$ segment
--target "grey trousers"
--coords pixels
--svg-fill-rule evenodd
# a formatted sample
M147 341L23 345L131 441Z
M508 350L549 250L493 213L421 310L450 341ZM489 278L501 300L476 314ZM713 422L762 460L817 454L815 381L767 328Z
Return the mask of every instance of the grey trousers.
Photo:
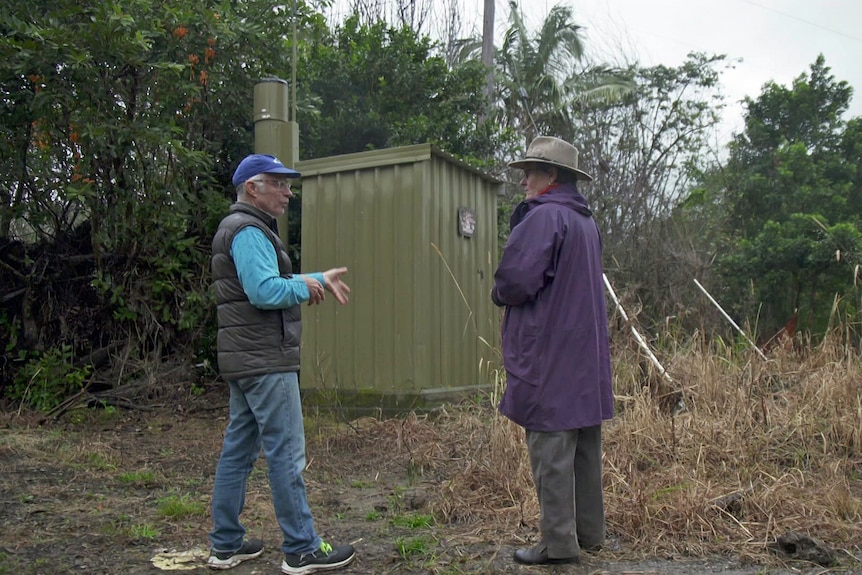
M559 432L526 431L526 438L533 476L540 507L540 526L542 545L546 546L549 558L562 558L579 556L581 546L590 547L604 544L605 521L602 486L602 458L601 425L592 427Z

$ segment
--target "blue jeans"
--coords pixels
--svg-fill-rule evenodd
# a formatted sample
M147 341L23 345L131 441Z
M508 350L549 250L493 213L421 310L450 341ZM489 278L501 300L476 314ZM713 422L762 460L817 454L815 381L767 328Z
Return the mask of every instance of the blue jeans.
M300 554L316 551L321 542L314 529L313 520L308 504L302 472L306 464L304 429L297 373L283 372L250 377L230 382L230 420L225 434L223 448L216 471L212 503L213 529L210 534L212 549L218 551L236 551L241 547L246 531L239 519L245 502L247 480L262 447L266 458L273 505L277 519L283 533L282 550L286 553Z

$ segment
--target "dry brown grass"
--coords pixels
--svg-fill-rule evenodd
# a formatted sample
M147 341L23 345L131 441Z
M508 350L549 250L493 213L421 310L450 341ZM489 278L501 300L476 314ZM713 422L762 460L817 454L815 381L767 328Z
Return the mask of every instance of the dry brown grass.
M858 545L862 518L862 371L859 354L827 342L801 355L783 350L766 362L746 351L711 348L698 341L674 355L671 370L685 389L686 410L674 416L663 414L657 407L655 394L636 377L616 378L616 393L630 397L617 418L606 427L605 450L609 526L647 554L671 553L700 554L730 551L738 555L762 555L767 544L786 531L798 531L824 540L838 548ZM622 364L632 365L631 358L617 357L617 374L625 373Z
M862 537L862 356L829 340L807 352L779 351L766 363L750 351L695 340L676 349L666 365L680 391L669 404L666 387L654 384L659 379L635 366L643 365L635 347L617 348L614 353L617 417L604 426L606 510L610 535L622 542L626 553L645 557L729 554L762 562L768 555L768 545L784 532L795 531L819 538L859 560ZM445 409L429 416L411 415L403 419L364 421L358 434L337 435L333 449L349 449L371 463L380 459L361 452L390 445L392 465L408 465L436 484L428 504L442 522L461 525L478 536L517 537L524 525L535 528L539 516L521 429L497 414L494 409L502 383L498 380L490 401ZM671 412L681 396L686 408Z

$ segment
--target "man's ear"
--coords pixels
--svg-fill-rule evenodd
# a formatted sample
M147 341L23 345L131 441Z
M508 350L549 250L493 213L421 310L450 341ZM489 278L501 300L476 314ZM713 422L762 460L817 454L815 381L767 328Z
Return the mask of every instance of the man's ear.
M549 177L551 185L552 184L557 183L557 180L559 172L557 168L553 166L550 166L548 170Z
M259 196L256 183L250 180L245 182L245 195L255 197Z

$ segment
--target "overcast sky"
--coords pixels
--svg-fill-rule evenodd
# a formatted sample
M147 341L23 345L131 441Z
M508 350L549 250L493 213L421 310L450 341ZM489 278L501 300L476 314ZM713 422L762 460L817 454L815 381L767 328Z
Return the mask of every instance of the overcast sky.
M534 31L553 5L563 3L573 7L575 21L585 27L586 47L589 53L624 53L644 65L679 65L690 51L698 51L710 54L724 54L733 59L743 59L734 69L722 73L724 89L730 104L747 96L757 98L763 84L771 80L788 87L793 79L807 71L821 52L837 80L844 80L854 87L855 95L851 103L850 116L862 116L862 0L520 0L525 19ZM742 127L740 106L732 105L727 113L725 132L739 131ZM508 0L495 0L495 19L499 36L508 19ZM481 18L484 0L463 0L466 14L478 18L477 30L481 30Z

